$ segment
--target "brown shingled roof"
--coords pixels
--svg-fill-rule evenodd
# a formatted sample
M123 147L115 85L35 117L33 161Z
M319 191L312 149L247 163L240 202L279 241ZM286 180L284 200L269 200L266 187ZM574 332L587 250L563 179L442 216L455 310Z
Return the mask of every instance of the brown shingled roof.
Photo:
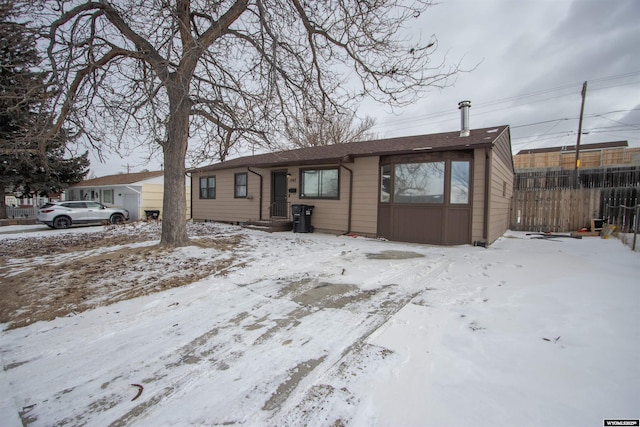
M469 137L460 137L460 131L442 133L374 140L297 149L237 158L223 162L190 170L189 172L201 172L234 168L239 167L271 167L281 165L296 165L326 163L336 162L349 157L360 157L408 153L423 151L463 150L491 146L497 137L501 135L508 127L506 124L501 126L471 130Z
M161 176L164 174L164 171L154 171L150 172L144 172L112 175L86 180L71 186L72 187L91 187L109 185L126 185Z

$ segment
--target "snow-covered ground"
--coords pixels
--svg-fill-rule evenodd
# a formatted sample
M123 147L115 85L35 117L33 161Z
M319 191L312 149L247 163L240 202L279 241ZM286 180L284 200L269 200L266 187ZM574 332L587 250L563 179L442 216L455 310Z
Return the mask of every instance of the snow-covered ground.
M267 233L224 225L201 224L222 236L242 238L233 252L234 267L192 283L14 329L1 325L0 424L4 426L34 425L147 426L222 425L269 426L601 426L604 418L640 418L640 256L614 238L540 239L511 231L490 247L439 247L321 234ZM33 226L0 229L0 243L64 233L98 233L101 226L60 231ZM8 277L56 260L56 256L17 260L7 256L0 266L0 283ZM223 250L193 246L172 254L199 261L192 268L230 255ZM81 250L73 256L81 261Z

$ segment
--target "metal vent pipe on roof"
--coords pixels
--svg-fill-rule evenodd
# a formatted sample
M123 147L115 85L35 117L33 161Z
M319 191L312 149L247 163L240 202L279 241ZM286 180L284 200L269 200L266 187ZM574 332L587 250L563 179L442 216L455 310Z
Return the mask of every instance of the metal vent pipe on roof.
M471 106L471 101L465 100L458 103L459 108L461 111L461 130L460 137L467 137L470 135L469 124L469 109Z

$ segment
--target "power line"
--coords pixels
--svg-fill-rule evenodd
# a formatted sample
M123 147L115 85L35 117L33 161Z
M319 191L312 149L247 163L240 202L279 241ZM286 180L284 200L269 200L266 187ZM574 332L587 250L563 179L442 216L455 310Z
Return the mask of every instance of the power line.
M551 133L536 135L523 136L519 137L511 138L512 141L521 140L527 140L532 139L539 140L552 139L565 136L575 136L578 132L574 130L566 130L564 131L559 131ZM584 129L582 134L588 134L607 133L612 131L619 132L636 132L636 129L623 130L625 129L619 129L616 127L605 127L601 128L596 128Z
M559 119L555 119L536 122L520 125L514 126L510 126L511 129L515 129L532 126L549 123L557 122L561 121L574 120L578 118L561 118Z
M527 99L532 97L565 90L570 89L575 89L580 86L579 82L535 91L519 95L474 104L475 115L487 114L514 108L514 105L505 106L500 108L486 111L477 111L487 108L509 102ZM374 126L373 129L378 129L400 127L404 128L411 127L411 123L420 123L415 126L419 126L429 119L433 119L452 116L444 120L436 121L429 121L430 125L443 123L459 119L457 111L448 109L448 110L434 112L420 115L404 119L400 118L390 123L382 124ZM640 75L640 71L636 71L627 73L588 80L591 82L603 82ZM575 95L574 91L545 98L526 103L515 104L515 107L523 106L548 101L566 96ZM591 89L594 90L600 90L637 84L640 84L640 82L632 82Z
M626 126L636 127L640 126L640 125L631 124L627 124L611 119L604 117L605 115L625 112L636 111L640 111L640 108L635 108L631 109L614 110L600 113L593 113L585 115L585 118L591 118L600 117L604 119L622 124ZM551 123L562 121L577 120L579 117L564 117L562 118L546 120L541 121L510 126L511 129L518 129L520 128L534 126L542 124ZM437 122L432 122L429 124L435 124L442 123L448 121L448 120ZM404 128L408 128L405 125ZM415 126L420 126L420 124Z

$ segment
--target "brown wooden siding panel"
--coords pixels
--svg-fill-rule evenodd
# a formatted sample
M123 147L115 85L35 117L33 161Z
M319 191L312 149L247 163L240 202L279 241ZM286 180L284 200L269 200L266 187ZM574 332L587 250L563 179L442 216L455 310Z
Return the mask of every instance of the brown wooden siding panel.
M474 154L473 181L472 212L471 237L472 242L481 240L483 239L484 217L485 189L485 174L486 166L485 149L475 149Z
M391 213L392 209L390 203L379 204L378 215L378 221L377 236L383 237L387 239L391 239Z
M444 210L440 207L409 206L407 205L397 205L392 208L391 235L391 240L416 243L440 244L444 244L443 234L444 228L442 225L444 221Z
M469 208L463 208L457 209L455 208L449 208L447 211L446 223L447 222L446 230L447 230L446 240L443 244L450 245L460 245L469 243L471 227L469 219Z
M446 162L444 200L440 203L405 203L396 201L392 199L389 203L379 204L378 234L391 240L443 245L462 244L471 243L471 224L474 193L477 187L473 181L476 172L474 162L474 152L470 150L461 151L433 152L385 156L380 159L380 164L387 165L421 162L438 161ZM471 165L471 195L469 204L459 205L449 203L451 175L451 161L469 160Z

